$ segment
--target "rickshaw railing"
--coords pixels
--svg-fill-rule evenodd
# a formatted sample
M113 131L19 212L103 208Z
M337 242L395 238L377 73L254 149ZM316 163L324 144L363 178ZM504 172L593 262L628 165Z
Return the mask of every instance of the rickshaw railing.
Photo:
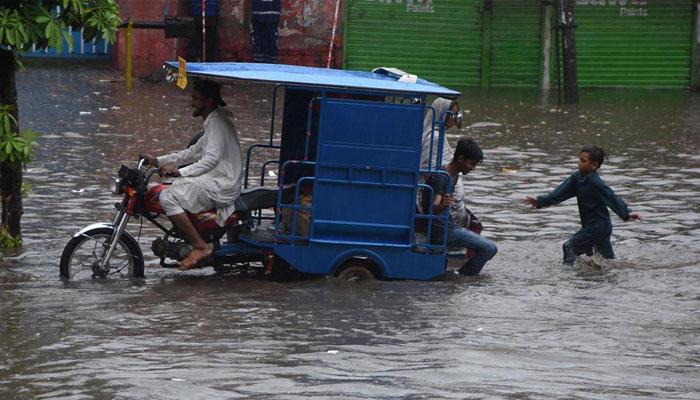
M280 164L280 160L275 160L271 159L264 162L262 166L262 170L260 182L260 186L264 186L265 184L265 175L266 167L270 164L275 164L279 165Z
M448 114L454 117L454 114L450 109L442 113L438 121L435 120L435 109L431 106L427 106L428 110L432 111L433 117L431 128L431 134L429 152L428 169L432 172L439 169L442 162L442 158L444 137L446 133L445 125L444 124L445 118ZM433 151L434 147L435 127L438 127L438 146L436 154L436 163L435 168L432 167Z
M305 181L314 181L316 177L303 177L297 180L294 197L294 204L282 204L282 192L283 190L282 177L284 169L288 164L316 164L313 162L307 162L292 160L288 160L282 167L280 178L278 197L278 206L275 218L274 241L277 244L279 239L286 239L290 240L290 244L294 246L298 240L308 241L311 235L310 231L308 236L296 235L297 229L297 210L307 210L311 211L314 207L310 206L300 206L298 203L301 184ZM279 226L282 213L282 209L292 209L292 222L289 235L280 234L280 230Z
M246 157L246 161L244 179L244 188L248 187L249 176L249 172L251 157L252 150L256 148L262 148L281 149L281 145L267 144L253 144L248 148ZM262 175L264 175L264 169L266 164L272 161L280 162L277 160L268 160L263 164L263 168Z
M270 164L278 164L279 166L280 160L268 160L262 164L262 169L260 179L260 186L265 186L265 177L266 167ZM263 216L263 210L258 208L252 215L257 219L257 223L260 224L264 220L274 220L274 216Z
M309 150L311 134L312 123L313 115L313 106L314 102L323 100L323 97L313 97L309 102L309 111L307 114L307 123L305 143L304 157L304 161L308 161L309 157ZM325 91L324 94L325 97Z
M414 219L427 219L426 243L418 243L415 234L415 224L392 224L335 220L314 220L313 205L303 206L299 204L300 188L307 182L315 182L346 185L408 189L415 189L414 193L418 194L425 190L430 191L430 198L434 199L435 195L432 187L424 184L415 184L386 182L386 175L395 169L371 168L381 173L380 181L367 181L354 179L354 170L367 171L367 167L359 167L351 165L325 165L330 167L347 169L347 179L341 179L307 176L297 179L294 196L294 201L290 204L282 204L282 192L285 173L289 165L317 165L317 163L309 160L309 155L314 103L324 100L324 96L316 96L308 102L309 111L307 116L303 160L288 160L280 167L278 179L278 205L274 219L275 244L282 240L288 240L292 246L299 245L300 240L306 243L314 236L314 224L324 224L362 226L381 229L405 229L409 237L407 242L386 243L383 245L406 247L420 247L421 252L429 253L434 249L439 249L443 254L446 250L449 211L441 215L433 215L433 201L428 206L429 214L422 214L423 210L413 211ZM433 112L428 170L418 170L420 174L443 174L448 176L448 191L451 192L451 180L446 172L438 170L442 158L443 144L445 132L443 120L447 114L453 114L449 110L445 112L436 121L435 108L427 106ZM245 183L247 188L249 177L249 169L252 151L257 148L280 149L280 145L273 145L274 114L271 119L271 135L269 144L257 144L250 146L247 153ZM302 236L298 229L298 211L311 211L308 232ZM436 219L443 221L444 226L441 243L433 244L431 240L433 223ZM289 234L280 234L280 225L284 209L292 210L290 230ZM266 166L279 160L268 160L263 164L260 182L264 186ZM437 165L432 169L434 142L436 132L438 134L437 153L435 159ZM319 238L313 240L320 242L328 241L338 243L342 238ZM362 244L362 238L348 238L348 242ZM276 100L276 88L273 102ZM377 243L368 241L368 245ZM408 169L400 172L408 172Z
M269 144L272 145L273 143L274 130L275 120L276 102L277 98L277 91L279 88L284 86L285 85L278 84L274 86L273 93L271 109L271 120L270 131Z
M259 147L266 148L281 149L281 146L274 144L275 111L276 109L277 92L279 88L285 86L280 84L276 84L273 90L270 121L269 142L268 144L254 144L247 149L246 162L244 180L244 188L248 188L249 170L252 150ZM268 160L263 165L261 175L261 186L264 185L264 178L265 168L267 164L275 161L279 164L279 160Z
M419 219L427 219L428 223L426 231L426 243L414 243L414 245L425 246L425 252L429 253L430 249L435 248L440 248L443 252L446 251L447 235L447 231L449 220L449 207L447 213L443 215L434 215L433 212L434 191L432 187L426 184L419 184L418 187L423 190L429 190L430 194L429 214L416 213L415 217ZM443 220L444 226L442 244L431 244L432 226L432 222L435 220ZM434 174L442 174L447 176L448 180L448 185L447 189L451 194L452 190L452 184L450 175L445 171L440 171L420 170L419 173Z

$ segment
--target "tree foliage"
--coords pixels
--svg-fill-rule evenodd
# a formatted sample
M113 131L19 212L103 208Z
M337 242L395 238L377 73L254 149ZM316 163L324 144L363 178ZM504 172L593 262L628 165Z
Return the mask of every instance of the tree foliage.
M11 112L14 106L8 105L0 105L0 161L21 164L25 169L27 164L33 160L36 154L34 149L39 145L35 140L38 134L30 129L25 130L22 135L18 135L13 132L12 126L18 124Z
M83 34L86 41L91 40L97 36L111 43L115 42L119 24L122 22L118 16L119 8L115 0L57 0L51 1L41 0L5 1L0 2L0 46L17 51L26 51L35 45L37 49L48 48L56 48L59 53L63 50L64 38L72 51L73 43L72 38L66 29L70 27L74 30L84 29Z
M20 134L17 107L17 96L15 82L15 70L21 67L20 53L29 50L33 47L38 50L50 48L56 48L59 53L63 51L64 39L72 51L73 41L68 29L83 30L83 37L87 42L98 36L111 43L115 42L118 28L122 21L118 18L119 8L115 0L0 0L0 197L2 204L2 216L0 226L0 248L21 246L20 218L23 213L22 204L22 195L26 186L22 183L22 169L34 158L37 133L29 129Z

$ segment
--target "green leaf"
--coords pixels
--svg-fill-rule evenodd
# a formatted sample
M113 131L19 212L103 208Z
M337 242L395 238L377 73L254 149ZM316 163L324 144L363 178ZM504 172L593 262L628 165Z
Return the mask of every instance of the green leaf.
M6 40L8 44L13 45L15 44L14 37L14 31L9 29L10 28L5 28L5 32Z
M35 21L38 23L46 23L51 20L50 19L50 18L46 16L40 16L35 19Z
M26 30L25 30L24 26L20 25L18 28L18 31L22 38L22 40L21 38L22 43L28 43L29 41L29 37Z
M65 39L69 47L69 52L72 52L73 50L73 40L72 36L69 32L65 31L63 31L63 36Z
M9 141L7 141L5 145L5 153L10 154L11 154L12 147L12 143Z

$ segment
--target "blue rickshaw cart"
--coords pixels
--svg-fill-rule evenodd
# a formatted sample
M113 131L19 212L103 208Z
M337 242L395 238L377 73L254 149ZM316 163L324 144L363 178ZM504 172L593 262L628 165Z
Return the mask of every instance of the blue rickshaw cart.
M391 68L380 68L367 72L257 63L188 63L187 78L207 78L221 82L240 81L274 83L269 141L249 146L245 163L245 187L249 186L252 153L263 149L280 153L278 158L263 163L261 177L269 165L276 166L279 190L274 216L257 215L253 228L220 245L215 254L221 258L243 254L263 254L261 260L268 273L278 277L294 272L335 276L345 279L432 279L445 273L447 256L444 237L435 241L415 227L428 225L441 216L421 215L415 202L421 190L432 190L421 183L421 174L438 173L442 149L437 149L438 160L431 160L430 170L420 170L421 147L424 116L433 113L433 135L440 135L440 144L445 133L444 116L436 116L426 101L428 96L456 98L460 93ZM282 89L284 96L280 140L274 141L277 95ZM295 192L292 201L283 201L282 190L291 186ZM179 67L176 62L167 62L165 68L173 75Z

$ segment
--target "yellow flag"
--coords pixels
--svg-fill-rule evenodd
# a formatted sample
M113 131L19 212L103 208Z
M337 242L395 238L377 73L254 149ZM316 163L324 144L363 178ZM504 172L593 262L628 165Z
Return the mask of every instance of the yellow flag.
M185 89L187 85L187 69L186 65L187 63L185 59L181 57L178 57L179 67L178 73L177 86L181 88L181 89Z

